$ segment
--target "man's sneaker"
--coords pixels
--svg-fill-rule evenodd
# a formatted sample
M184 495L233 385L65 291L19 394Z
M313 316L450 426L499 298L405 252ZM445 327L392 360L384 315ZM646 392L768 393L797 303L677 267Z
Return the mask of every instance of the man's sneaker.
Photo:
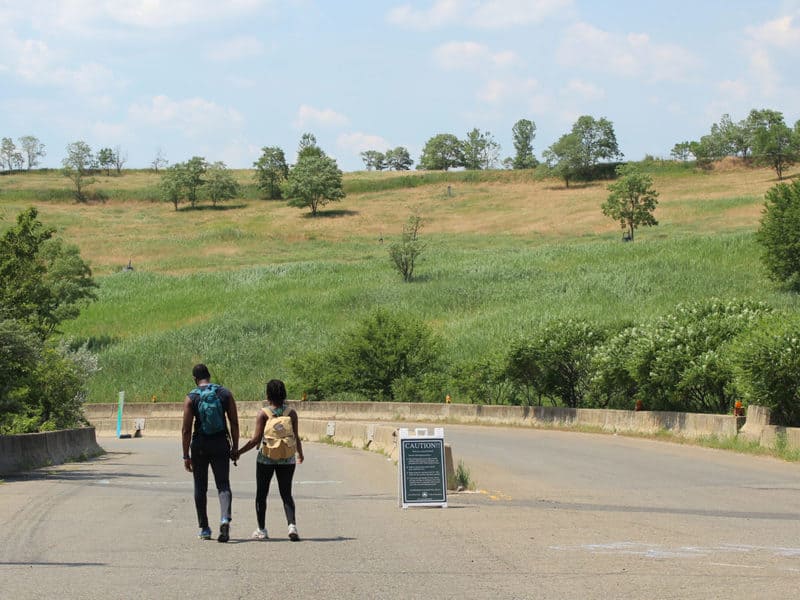
M288 536L291 541L299 541L299 536L296 525L291 523L288 527Z
M230 522L223 522L220 526L220 531L218 541L224 543L229 541L229 536Z
M198 538L202 540L210 540L212 536L212 532L210 528L206 527L206 528L201 529L198 535Z
M268 539L268 534L266 529L257 528L252 534L252 538L261 540Z

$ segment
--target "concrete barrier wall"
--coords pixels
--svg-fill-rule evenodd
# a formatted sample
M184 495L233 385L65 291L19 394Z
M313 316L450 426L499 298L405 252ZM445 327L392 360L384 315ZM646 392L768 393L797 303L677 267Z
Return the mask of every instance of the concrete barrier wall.
M95 427L41 433L0 436L0 475L6 475L39 467L97 455L103 451L96 442Z
M532 407L452 404L344 402L307 402L289 401L303 418L327 421L385 421L409 423L439 423L489 424L539 427L590 428L611 432L652 433L664 431L680 436L695 437L714 435L721 437L735 436L744 422L743 418L735 416L669 412L610 410L536 406ZM136 418L145 418L145 431L155 435L178 432L181 428L182 403L135 404L124 405L123 434L132 432ZM116 405L92 404L85 407L86 416L102 435L116 433ZM262 406L260 402L237 402L240 416L241 438L249 437L252 433L255 417Z

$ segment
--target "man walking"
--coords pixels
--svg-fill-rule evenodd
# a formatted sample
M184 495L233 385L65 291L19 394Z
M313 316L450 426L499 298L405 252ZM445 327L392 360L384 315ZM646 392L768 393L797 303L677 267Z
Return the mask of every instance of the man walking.
M226 543L229 539L232 497L229 478L232 453L238 448L239 428L237 408L233 395L227 388L210 382L211 378L208 368L203 364L196 364L192 370L196 386L186 397L184 401L182 432L183 457L185 470L193 473L195 506L200 529L199 538L205 540L211 539L212 533L208 520L207 509L208 471L209 465L214 476L220 504L220 530L218 541Z

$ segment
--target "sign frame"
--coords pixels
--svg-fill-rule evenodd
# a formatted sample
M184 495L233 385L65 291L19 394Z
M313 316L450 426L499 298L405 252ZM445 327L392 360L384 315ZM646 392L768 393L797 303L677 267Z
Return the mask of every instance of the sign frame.
M404 509L411 507L447 507L447 482L445 456L444 428L435 428L432 436L426 428L416 428L413 435L405 428L399 428L398 433L398 498L399 506ZM427 490L423 490L419 496L413 493L414 483L414 470L422 474L424 478L427 474ZM434 487L430 485L432 474L438 482ZM423 448L415 449L419 442L428 442ZM433 496L427 496L430 491L434 492ZM416 453L417 457L412 456Z

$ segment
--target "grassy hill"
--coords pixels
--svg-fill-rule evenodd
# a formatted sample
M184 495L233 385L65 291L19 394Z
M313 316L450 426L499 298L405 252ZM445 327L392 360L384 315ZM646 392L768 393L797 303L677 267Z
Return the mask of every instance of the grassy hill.
M622 243L619 226L601 214L600 205L607 197L607 181L570 187L526 172L438 173L346 173L347 198L324 208L316 219L282 202L257 199L250 170L235 173L245 187L245 197L216 209L204 205L196 211L157 201L158 175L143 171L127 172L121 177L100 177L93 187L104 192L106 203L76 204L70 200L68 182L55 171L0 176L0 229L9 225L21 209L35 204L43 221L80 248L101 284L100 299L63 328L66 335L89 342L99 351L102 370L92 382L91 401L113 401L120 389L132 400L180 400L191 383L189 372L194 362L207 361L215 378L232 386L242 400L259 399L266 378L286 378L291 398L302 394L287 365L290 358L331 341L378 306L419 317L431 325L447 340L446 359L454 363L502 353L509 342L537 324L554 318L577 317L606 323L648 319L670 311L677 303L711 297L757 299L788 310L798 310L797 299L776 289L765 277L753 239L766 191L777 182L772 171L725 164L710 173L672 166L652 170L660 202L655 214L660 226L638 231L635 243ZM393 269L387 251L413 210L425 220L421 235L428 246L417 268L418 279L407 285ZM120 272L131 259L135 272Z

